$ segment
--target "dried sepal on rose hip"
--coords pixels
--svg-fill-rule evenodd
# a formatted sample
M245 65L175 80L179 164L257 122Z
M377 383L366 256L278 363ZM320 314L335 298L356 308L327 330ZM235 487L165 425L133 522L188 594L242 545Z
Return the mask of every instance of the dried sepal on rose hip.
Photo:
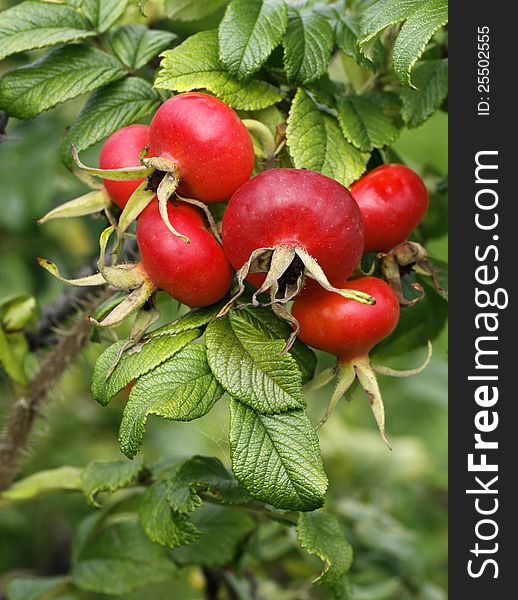
M308 297L320 287L363 303L374 303L371 295L350 288L341 289L360 261L364 243L362 218L357 205L346 188L333 179L309 170L278 168L260 173L241 186L230 199L222 223L223 248L237 272L239 291L223 310L223 314L243 292L245 279L258 288L251 298L255 306L261 305L258 295L269 290L270 298L269 304L280 316L291 319L281 307L302 291Z
M429 203L429 196L424 182L416 172L402 164L386 164L374 169L352 184L350 190L360 209L365 226L365 252L377 252L380 261L382 274L394 289L402 306L412 305L422 297L423 291L418 283L412 284L420 296L411 300L406 299L403 293L401 282L401 270L407 270L415 265L431 276L439 292L444 292L438 283L434 269L428 260L428 254L420 243L408 241L409 236L426 215Z
M123 210L131 197L139 187L147 179L117 180L104 179L102 185L87 175L86 180L79 170L82 179L95 190L80 197L67 202L55 208L38 220L38 225L53 219L79 217L103 211L108 211L113 203ZM108 137L101 149L99 156L100 169L108 170L141 167L140 157L143 149L149 144L149 126L136 124L121 128ZM147 199L152 198L154 193Z
M141 259L138 264L107 265L105 260L106 248L110 237L116 229L112 225L101 234L100 243L99 273L88 277L70 280L62 277L54 264L44 259L38 259L39 264L61 281L69 285L91 286L107 284L115 288L130 291L129 296L114 308L100 323L91 319L97 325L103 327L115 327L135 311L143 307L157 290L162 289L180 302L192 307L208 306L222 299L229 289L232 278L232 269L221 246L207 227L202 212L194 206L180 202L167 205L168 216L174 226L184 228L192 243L187 244L170 232L161 218L158 205L155 201L146 208L140 216L137 226L137 238Z
M300 327L299 337L302 341L315 348L337 356L336 372L336 386L325 415L319 425L326 421L336 405L357 378L369 398L370 404L381 434L386 443L390 447L385 431L385 413L383 401L375 373L393 376L407 376L417 374L425 368L431 357L431 346L429 346L429 355L421 367L408 371L399 371L371 364L369 353L375 345L388 336L398 324L400 312L398 299L391 287L383 280L373 277L364 277L347 282L346 287L362 291L374 297L377 302L372 306L367 306L335 294L326 292L318 296L296 299L292 308L293 316L298 320ZM318 380L323 384L331 380L325 374Z
M254 150L250 136L244 124L230 107L216 98L207 94L192 92L175 96L166 101L156 112L149 127L149 146L141 156L141 166L132 168L95 169L87 167L80 162L76 151L71 149L77 166L88 174L119 182L146 177L148 182L139 186L141 194L137 200L130 200L132 212L135 219L156 193L158 197L160 213L170 231L188 241L188 236L183 232L175 229L168 218L167 201L176 193L185 202L190 202L208 211L202 204L227 200L237 188L249 178L254 166ZM144 190L150 193L150 197L143 195Z

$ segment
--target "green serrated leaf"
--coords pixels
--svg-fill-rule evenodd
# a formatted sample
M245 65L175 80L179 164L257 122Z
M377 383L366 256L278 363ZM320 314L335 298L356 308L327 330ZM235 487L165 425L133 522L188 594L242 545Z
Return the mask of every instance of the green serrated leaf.
M367 9L362 16L360 46L364 47L375 39L384 28L404 21L393 48L393 63L394 69L402 84L408 87L414 87L411 80L411 73L414 66L421 56L434 33L448 22L448 0L379 0Z
M82 0L81 9L100 34L107 31L116 23L123 14L128 4L128 0Z
M0 107L13 117L24 119L31 118L61 103L98 88L117 79L124 77L125 73L119 62L107 54L89 46L81 45L72 45L56 50L44 58L26 66L11 70L0 79Z
M343 133L347 140L361 151L369 152L376 148L380 148L392 142L397 138L399 131L390 118L380 111L379 106L365 97L350 95L338 101L338 119Z
M411 74L412 70L424 51L430 39L437 30L448 22L448 0L428 0L417 7L415 11L409 16L401 29L393 49L393 66L398 77L404 86L414 87L411 80Z
M288 15L288 24L284 41L284 63L287 76L289 80L302 83L308 83L317 79L325 73L329 64L333 45L333 31L327 19L314 10L299 10L290 7Z
M132 462L127 460L112 460L110 461L91 461L85 468L81 476L82 486L83 492L91 505L96 507L100 506L96 500L96 495L100 492L112 492L124 487L135 481L143 469L143 465L142 461L138 460Z
M241 543L253 530L255 526L254 519L245 511L234 508L228 508L212 505L207 505L193 513L191 518L193 523L201 532L201 536L192 544L173 550L172 554L174 559L181 565L195 565L211 567L223 566L233 561Z
M76 559L71 572L72 583L80 589L103 594L122 595L174 577L176 569L172 561L168 559L165 549L147 539L138 521L127 519L102 530L82 551Z
M192 309L186 314L177 319L171 323L164 326L153 331L149 334L152 337L164 335L171 335L194 329L205 327L208 323L214 319L221 309L224 303L219 303L215 305L207 307Z
M29 500L48 494L62 491L81 490L81 469L70 466L63 466L55 469L40 471L16 482L8 489L0 493L0 506L4 506L12 503L23 502Z
M228 315L209 324L206 331L206 339L209 365L212 371L220 383L228 392L259 412L267 414L278 413L289 409L305 407L305 403L302 391L301 376L295 360L288 354L280 355L285 345L285 341L275 336L272 331L264 326L253 310L245 309L238 311L231 311Z
M126 340L122 340L107 348L97 361L94 370L92 382L92 394L94 399L104 406L121 390L134 380L155 368L170 358L188 344L199 336L200 332L196 329L173 336L163 336L147 339L124 351L114 370L106 380L106 374L118 358Z
M407 18L423 0L377 0L369 7L364 12L361 17L360 26L360 38L359 40L360 48L370 43L388 26L397 24Z
M145 80L137 77L131 77L112 83L98 90L92 94L75 122L64 137L61 146L61 156L64 163L68 165L72 164L72 157L70 149L72 143L79 152L104 139L118 129L141 120L153 114L160 104L161 100L159 93Z
M12 54L36 49L57 44L76 41L97 35L90 28L86 19L71 7L47 2L26 1L18 4L0 13L0 60Z
M165 0L165 12L169 18L180 21L188 21L201 19L213 13L227 2L227 0Z
M273 50L281 41L287 26L288 18L287 6L283 0L232 0L229 5L219 26L218 34L219 40L219 54L222 61L232 75L240 79L248 77L257 71L268 58Z
M15 576L6 584L5 591L7 600L44 600L47 598L54 598L59 591L65 588L69 582L67 576L43 577ZM60 594L59 598L63 598Z
M143 25L135 24L123 26L117 29L112 36L110 43L112 50L119 60L130 69L139 69L145 65L162 51L170 46L173 41L177 38L177 35L171 32L163 30L153 30L149 29Z
M346 186L359 178L365 171L369 155L358 150L345 139L337 121L334 117L322 111L303 89L299 89L293 101L288 118L287 137L287 144L296 168L308 168L322 173L335 179Z
M206 31L195 34L177 47L163 53L163 59L155 83L155 88L183 92L198 89L206 89L237 110L254 110L271 106L282 99L282 95L272 86L265 82L253 79L242 82L235 79L228 72L218 57L218 42L217 31Z
M212 374L207 361L207 352L203 345L189 345L165 362L141 377L131 391L124 411L119 433L119 441L123 452L131 458L139 451L146 428L147 417L151 414L170 420L189 421L205 415L223 394L223 389Z
M370 59L359 51L358 41L360 34L360 16L351 16L339 15L336 21L335 28L335 37L336 43L342 52L353 59L360 67L374 71L381 66L383 60L384 50L380 41L376 40L372 46Z
M346 598L344 576L349 570L352 563L353 553L351 546L343 534L340 524L335 516L320 511L311 513L300 513L297 527L297 535L300 545L309 553L318 556L324 563L324 568L320 576L313 583L325 584L331 588L337 600Z
M191 512L203 504L198 492L203 492L223 504L243 504L251 500L250 495L242 488L234 477L216 457L193 456L180 465L175 472L172 480L173 484L169 492L168 498L173 509L179 512Z
M147 536L154 542L166 547L173 548L194 542L200 535L199 531L186 515L172 510L171 506L168 500L168 494L171 484L165 480L159 480L150 486L142 496L139 509L139 520Z
M441 107L448 94L448 59L432 60L424 62L415 69L413 76L413 81L417 88L416 90L404 89L401 91L402 107L402 117L408 127L417 127L422 124L425 120Z
M314 377L317 360L315 352L310 348L297 339L290 350L290 353L296 361L302 377L302 384L306 383ZM254 309L253 314L256 319L261 322L261 327L268 331L268 334L274 339L282 339L286 341L292 332L291 326L284 321L282 321L267 307L262 309Z
M237 400L232 399L230 406L230 446L233 471L240 484L255 498L282 509L308 511L322 506L328 483L324 470L316 433L314 428L304 411L296 410L277 415L261 415Z

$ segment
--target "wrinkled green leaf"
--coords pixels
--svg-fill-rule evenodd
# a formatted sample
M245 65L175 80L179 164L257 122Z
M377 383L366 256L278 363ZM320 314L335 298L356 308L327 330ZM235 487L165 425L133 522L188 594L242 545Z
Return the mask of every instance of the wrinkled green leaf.
M205 326L216 317L222 307L222 303L211 306L193 309L173 322L155 330L150 333L152 337L164 335L170 335L180 333L194 329L201 328Z
M232 0L229 5L221 22L218 30L219 44L219 54L222 61L232 75L240 79L248 77L257 71L267 59L273 50L281 41L287 26L288 14L287 7L284 0Z
M192 564L210 567L223 566L231 562L235 557L240 544L253 531L255 524L254 520L246 511L233 508L228 508L212 505L206 505L191 515L192 522L201 533L200 538L190 545L174 549L172 553L175 560L184 565Z
M100 34L110 29L119 19L123 14L128 4L128 0L82 0L81 9Z
M95 32L89 31L90 27L86 19L71 7L62 5L45 2L26 1L18 4L0 13L0 59L13 54L57 44L71 42L94 36Z
M176 470L171 480L171 486L168 492L168 501L173 509L181 513L191 512L202 505L202 501L199 495L200 491L223 504L243 504L250 501L251 497L239 484L233 475L223 465L216 457L193 456L181 464Z
M147 538L138 522L129 519L103 529L81 552L73 565L71 575L73 584L83 590L104 594L123 595L155 583L168 580L175 575L176 569L174 565L168 558L165 550Z
M97 361L94 370L92 382L92 393L94 400L105 406L111 399L116 394L131 382L153 369L170 358L199 336L199 330L193 330L173 336L162 336L145 340L124 351L117 365L107 380L106 373L115 363L126 341L122 340L107 348Z
M343 534L340 524L337 518L333 515L318 511L311 513L300 513L297 527L297 535L300 545L309 553L318 556L324 563L324 568L320 576L314 582L328 585L333 591L336 599L346 599L344 576L349 570L352 563L353 553L351 546Z
M139 69L145 65L163 50L171 46L172 42L177 38L176 34L163 30L153 30L139 24L132 24L123 26L117 29L112 36L110 43L112 50L122 63L131 69Z
M83 471L81 477L83 491L89 503L94 506L98 507L100 506L96 500L96 495L100 492L112 492L124 487L135 481L144 468L141 460L131 461L123 460L99 461L93 461L88 464Z
M282 509L308 511L322 506L328 483L324 470L317 437L314 428L306 414L300 410L286 412L278 415L261 415L237 400L231 400L230 409L230 446L233 471L240 484L255 498Z
M165 0L165 8L167 16L172 19L180 21L189 21L203 18L213 13L227 2L227 0Z
M218 57L218 40L216 31L208 31L198 33L190 37L178 47L163 53L163 59L155 83L156 88L181 92L199 89L206 89L234 108L244 110L254 110L267 107L281 100L282 96L274 87L265 82L253 79L244 82L234 79L228 72Z
M289 114L287 132L287 145L296 167L315 170L335 179L346 186L359 178L365 171L369 155L359 151L345 139L335 118L328 114L323 112L303 89L299 89L293 101Z
M274 339L280 339L287 340L292 331L291 325L277 318L271 309L253 309L253 315L260 325L261 329L267 332ZM306 383L314 377L317 360L315 352L310 348L297 339L289 352L296 361L302 377L302 384Z
M299 10L290 7L288 18L288 25L284 42L284 65L289 80L304 83L308 83L317 79L326 72L330 61L333 44L333 31L327 19L312 9L304 10Z
M152 541L164 546L171 548L191 543L199 537L200 533L186 515L173 511L168 500L168 494L171 484L164 480L159 480L150 486L142 496L139 511L139 520L146 534Z
M448 22L448 0L379 0L367 9L362 15L360 45L364 46L372 41L385 27L404 21L393 48L393 63L394 69L402 84L408 87L414 87L411 80L411 73L416 63L422 55L433 34Z
M390 118L380 111L379 106L364 96L352 95L341 99L338 103L338 119L343 133L347 140L360 150L366 152L371 151L375 148L380 148L392 142L397 138L399 131Z
M70 466L63 466L58 468L54 469L40 471L23 479L17 481L6 490L0 493L0 507L12 503L27 501L48 494L64 491L81 490L81 469Z
M161 101L159 93L145 80L137 77L131 77L110 84L93 93L90 97L77 119L64 137L61 146L61 154L63 162L68 165L72 164L72 157L70 149L72 143L79 152L104 139L120 128L142 120L151 115L159 106Z
M380 41L376 40L373 45L371 51L371 56L368 58L360 52L358 41L360 33L360 17L356 16L351 16L339 15L336 21L335 28L335 37L337 46L348 56L352 58L360 67L374 71L380 67L383 60L384 50Z
M415 69L413 76L413 81L417 89L414 90L406 89L401 90L402 108L402 116L408 127L417 127L437 110L441 107L448 94L448 59L441 60L432 60L424 62Z
M5 590L7 600L44 600L47 598L57 597L54 595L66 587L68 580L67 576L41 577L15 576L7 584Z
M170 420L189 421L205 415L223 394L223 389L214 377L208 365L205 346L192 344L177 353L173 357L138 379L130 394L124 411L119 433L119 441L123 452L131 458L139 451L145 431L147 417L151 414Z
M288 354L280 355L286 343L264 326L253 310L245 309L238 311L231 311L228 315L209 324L206 331L206 339L209 365L216 378L228 392L259 412L273 414L293 408L301 408L305 406L301 383L301 376L295 360Z
M31 118L61 103L91 91L113 81L124 77L125 73L118 61L105 53L87 45L70 45L56 50L44 58L26 66L11 70L0 79L0 108L12 116L22 119Z

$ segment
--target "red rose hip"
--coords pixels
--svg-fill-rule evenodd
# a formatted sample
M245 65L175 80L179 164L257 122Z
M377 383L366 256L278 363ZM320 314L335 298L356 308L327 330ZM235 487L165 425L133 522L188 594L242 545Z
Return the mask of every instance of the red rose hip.
M177 166L179 179L178 190L180 194L209 203L226 200L249 178L254 166L254 155L253 144L246 128L235 112L220 100L207 94L194 92L177 95L169 99L158 109L150 124L150 147L149 156L169 160Z
M119 129L108 138L102 147L99 156L99 164L101 169L106 170L117 169L125 167L140 167L140 154L149 142L149 126L136 124ZM110 198L122 210L131 196L144 179L138 179L122 181L103 179L104 185Z
M390 446L385 433L385 412L382 398L375 372L392 376L407 376L416 374L425 368L431 358L431 352L422 366L411 371L397 371L384 367L372 366L369 357L370 350L393 331L398 324L400 313L398 298L390 286L383 280L373 277L363 277L348 282L345 287L368 293L377 301L373 306L366 306L335 294L327 292L317 297L296 299L292 308L293 317L298 321L300 328L299 336L302 341L318 349L334 354L337 358L337 377L335 390L321 424L325 422L340 399L347 391L357 377L368 396L372 410L382 436L386 443Z
M211 305L223 298L229 289L232 277L232 270L221 246L206 226L203 215L200 210L193 206L182 202L168 205L168 216L173 226L184 232L191 239L188 244L170 232L161 217L157 202L152 202L140 215L137 226L137 240L141 257L141 266L146 274L156 287L165 291L179 301L189 306L194 307Z
M360 209L363 218L365 230L365 252L381 251L387 252L407 240L411 233L421 221L425 215L428 208L428 194L423 181L412 169L400 164L387 164L379 167L369 172L351 186L350 190Z
M254 297L254 303L258 293L270 289L271 302L284 303L301 291L305 280L310 291L317 288L315 280L327 289L342 285L357 266L362 254L364 241L363 224L359 208L346 188L333 179L309 170L279 168L265 171L254 177L233 194L223 218L222 229L223 246L232 265L239 270L237 278L241 281L245 278L260 288Z

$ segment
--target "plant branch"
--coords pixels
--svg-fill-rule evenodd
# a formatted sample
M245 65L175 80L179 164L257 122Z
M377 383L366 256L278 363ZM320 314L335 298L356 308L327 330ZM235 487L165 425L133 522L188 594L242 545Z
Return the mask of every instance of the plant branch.
M88 342L91 326L84 311L72 328L66 332L50 353L45 356L37 372L28 387L25 394L13 403L0 443L0 490L7 488L17 473L27 449L29 438L35 419L40 413L48 397L49 392ZM104 289L96 294L89 307L90 309L108 297L111 291Z
M17 474L27 450L30 435L35 419L41 412L50 391L87 343L91 326L86 317L113 292L109 288L103 286L96 288L69 288L44 309L33 333L26 333L31 350L52 347L51 351L44 357L37 372L25 390L24 395L13 402L0 442L0 490L7 488ZM79 317L69 330L58 334L55 329L74 314ZM135 242L126 244L121 255L126 259L135 254ZM97 272L97 261L81 271L81 277Z

